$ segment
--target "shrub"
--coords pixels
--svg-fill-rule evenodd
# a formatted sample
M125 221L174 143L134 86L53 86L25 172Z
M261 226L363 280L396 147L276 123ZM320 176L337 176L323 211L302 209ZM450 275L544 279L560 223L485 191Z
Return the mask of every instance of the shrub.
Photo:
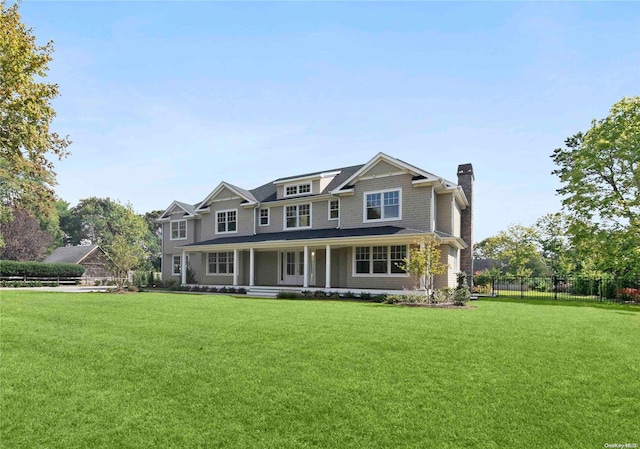
M74 264L64 263L50 263L42 262L20 261L0 260L0 272L2 276L7 276L54 277L81 277L85 270L83 266Z
M295 292L285 291L281 291L277 293L276 297L279 299L297 299L301 296L299 294Z
M177 284L176 280L172 279L167 279L169 280L164 281L164 285L166 288L173 289L176 285Z
M127 288L128 291L131 292L138 292L139 290L137 286L135 285L129 285Z
M313 295L316 298L324 298L328 296L323 290L316 290Z
M461 271L456 274L457 282L457 286L454 292L453 297L453 301L455 305L464 305L470 298L470 294L469 287L467 283L467 276L465 272Z
M0 281L0 287L10 287L14 288L27 287L55 287L59 286L58 282L52 281L30 281L14 280L12 281Z
M210 292L214 293L218 291L217 287L213 286L211 286L207 288L207 291Z
M230 287L227 289L227 293L236 293L236 291L237 291L235 287Z
M618 295L619 298L623 300L632 301L640 301L640 289L627 287L628 288L623 288L619 290Z
M246 289L242 288L238 288L236 291L237 294L245 294L247 293Z
M373 297L372 300L377 303L383 303L387 301L387 297L386 295L378 294Z
M365 300L371 300L371 294L364 292L359 295L360 299Z
M474 284L475 285L490 285L492 280L492 278L488 270L484 270L484 271L475 272L477 273L473 276Z
M491 292L491 286L487 284L485 285L474 285L473 288L473 293L484 294L490 294Z
M449 287L444 287L446 288L439 289L435 291L432 298L432 302L440 304L446 303L450 303L454 302L454 297L456 289Z
M352 291L348 291L341 295L345 298L347 298L352 299L356 297L355 293L351 292Z
M223 286L223 287L218 290L221 293L228 293L229 291L229 289L228 288Z

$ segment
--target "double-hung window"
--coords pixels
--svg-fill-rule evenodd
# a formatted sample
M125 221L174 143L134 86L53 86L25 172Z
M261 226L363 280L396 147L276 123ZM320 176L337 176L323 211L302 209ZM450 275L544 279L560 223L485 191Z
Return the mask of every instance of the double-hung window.
M225 233L232 233L237 232L237 210L228 210L226 211L220 211L216 212L216 234Z
M215 252L213 253L207 253L207 274L211 275L216 274L234 274L234 252Z
M187 238L187 225L186 220L178 220L172 221L170 223L171 234L170 232L170 240L183 240Z
M328 215L329 215L328 219L331 220L337 220L339 217L339 200L335 199L337 200L329 200L329 210Z
M406 272L398 266L403 264L406 258L407 250L406 245L380 245L378 246L366 246L354 248L354 275L358 276L360 275L364 276L368 275L381 276L402 275L406 276Z
M364 204L365 208L364 213L364 221L391 220L401 219L401 190L399 189L394 190L375 192L365 192L364 197Z
M270 222L270 209L268 208L263 208L259 209L259 225L262 226L269 226Z
M175 255L173 256L172 257L172 275L180 275L181 273L181 256L179 255Z
M285 229L300 228L306 228L311 227L311 208L310 204L300 204L302 205L285 206Z

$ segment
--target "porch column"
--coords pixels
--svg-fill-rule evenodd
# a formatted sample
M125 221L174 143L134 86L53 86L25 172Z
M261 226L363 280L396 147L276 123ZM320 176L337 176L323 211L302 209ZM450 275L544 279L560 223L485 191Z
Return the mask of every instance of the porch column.
M326 263L325 289L330 289L331 287L330 276L331 278L331 248L329 244L327 244L326 247L326 253L325 257Z
M234 267L233 278L233 286L237 286L238 284L239 261L239 253L238 249L234 249L234 262L233 269Z
M427 288L426 283L426 276L423 272L420 276L420 290L424 290ZM421 241L420 244L420 251L423 252L424 252L425 249L425 245L424 241Z
M308 247L306 244L304 247L304 273L303 288L308 288L309 286L309 252Z
M255 275L254 268L254 257L255 259L254 251L254 247L250 248L250 269L249 286L254 286L254 273Z
M181 254L181 271L180 269L181 277L181 285L185 285L187 281L187 273L186 254L184 250L183 250Z

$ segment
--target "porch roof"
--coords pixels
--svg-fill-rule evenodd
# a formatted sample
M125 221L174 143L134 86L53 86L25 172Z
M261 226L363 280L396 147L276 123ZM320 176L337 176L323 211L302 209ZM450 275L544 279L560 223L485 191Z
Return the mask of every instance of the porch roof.
M443 239L458 239L448 234L438 231L433 232L429 231L393 226L382 226L377 227L342 229L336 228L287 231L250 235L223 237L208 240L182 246L183 249L207 246L249 244L253 243L258 244L262 244L270 242L288 242L318 240L328 240L352 238L417 236L434 234Z

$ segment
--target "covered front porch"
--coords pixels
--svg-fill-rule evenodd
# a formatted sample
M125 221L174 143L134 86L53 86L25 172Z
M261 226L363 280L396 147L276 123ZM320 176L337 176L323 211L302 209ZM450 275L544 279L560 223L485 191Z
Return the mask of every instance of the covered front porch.
M181 246L181 261L180 280L183 285L189 284L240 287L255 291L257 287L282 290L288 288L303 290L346 291L390 292L411 289L417 286L416 281L400 268L399 264L407 257L409 248L419 239L434 234L427 232L390 226L364 229L325 229L227 237ZM443 248L442 257L444 262L452 261L451 270L456 269L459 248L465 246L459 238L437 235ZM455 277L453 271L437 280L437 287L448 286Z

